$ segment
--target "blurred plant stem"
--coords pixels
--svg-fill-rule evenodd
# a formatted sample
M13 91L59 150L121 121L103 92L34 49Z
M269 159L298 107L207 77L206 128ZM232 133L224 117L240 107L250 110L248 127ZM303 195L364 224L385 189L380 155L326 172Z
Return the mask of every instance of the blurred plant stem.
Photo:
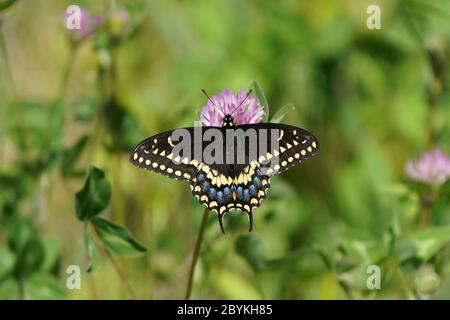
M71 45L69 51L69 55L67 59L67 62L65 66L62 74L62 78L61 84L59 88L57 97L63 99L65 99L67 95L68 86L69 82L72 72L74 64L75 58L79 48L78 43L74 42L71 42Z
M68 96L67 98L68 92L69 84L79 46L78 43L72 42L70 47L68 59L63 71L62 76L62 80L55 100L61 102L61 116L60 114L62 124L61 127L64 131L66 127L67 120L71 115L68 108ZM64 139L64 132L61 133L61 139ZM63 141L60 142L63 143Z
M355 298L352 292L350 287L345 280L338 280L338 283L341 288L346 296L348 300L354 300Z
M403 291L405 295L408 300L416 300L417 298L416 293L415 295L415 290L411 288L410 283L406 278L402 271L400 266L396 263L395 264L395 268L397 272L398 277L400 281Z
M20 300L24 300L26 299L25 292L25 284L23 280L23 279L19 280L18 283L19 288L18 295L19 293L18 299Z
M424 196L421 200L422 209L422 213L420 225L421 229L425 229L429 226L431 217L431 211L434 200L434 196Z
M98 247L100 248L110 261L112 263L113 267L121 280L124 287L126 288L131 299L135 300L136 298L134 291L131 286L126 276L122 270L121 269L118 263L108 248L107 249L100 239L99 236L96 230L91 226L93 225L89 224L89 228L91 233L93 236Z
M208 218L209 210L205 207L202 220L199 232L197 238L193 254L189 272L188 284L187 285L185 297L186 300L189 300L191 295L194 275L197 262L198 259L200 254L201 247L203 240L204 234L206 227Z
M19 134L22 141L24 145L22 152L23 157L26 159L28 154L29 154L28 141L25 119L20 105L19 104L19 100L17 88L15 84L8 52L6 42L3 31L3 27L0 27L0 45L1 55L3 56L5 63L4 63L7 75L9 79L11 91L13 96L13 100L12 105L16 104L15 113L19 129Z

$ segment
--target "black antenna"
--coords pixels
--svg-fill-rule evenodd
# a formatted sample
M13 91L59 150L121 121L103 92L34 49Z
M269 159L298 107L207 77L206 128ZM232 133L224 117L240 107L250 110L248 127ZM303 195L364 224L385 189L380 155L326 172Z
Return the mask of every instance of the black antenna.
M252 91L252 89L250 89L247 94L246 96L240 104L232 111L230 115L232 115L243 103L247 100L249 96Z
M225 116L225 113L221 107L220 107L215 103L214 102L206 92L203 88L202 91L210 102L214 105L221 111L224 116Z

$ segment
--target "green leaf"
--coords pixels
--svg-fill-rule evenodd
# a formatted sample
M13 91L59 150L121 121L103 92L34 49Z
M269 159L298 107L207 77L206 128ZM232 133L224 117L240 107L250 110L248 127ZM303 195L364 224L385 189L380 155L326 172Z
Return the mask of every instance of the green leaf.
M100 254L99 256L98 250L91 236L88 231L88 226L86 222L83 229L84 235L84 241L88 260L88 264L86 270L89 273L95 271L97 267L99 264Z
M36 227L34 223L31 219L24 217L16 217L10 227L9 232L8 242L9 246L15 253L19 253L25 245L30 239L38 236L38 232Z
M100 238L107 248L120 255L125 256L131 257L139 255L146 252L146 248L137 242L126 228L115 224L105 219L98 217L94 217L91 221L94 227Z
M349 271L353 269L357 266L357 263L353 258L349 257L343 257L342 259L337 261L335 265L335 271L338 273L344 273Z
M323 263L327 269L328 271L332 272L334 267L333 266L332 258L330 258L331 255L323 248L317 245L316 244L313 248L314 252L320 257Z
M416 249L412 241L409 240L405 240L401 242L396 246L394 255L396 259L399 263L404 263L409 261L413 259L416 255Z
M441 225L446 225L450 224L450 215L448 214L450 211L450 179L439 187L438 195L432 206L431 211L431 219L433 223Z
M265 251L261 239L256 236L250 235L241 236L237 239L235 247L235 251L245 259L255 271L260 271L265 268L266 264L266 260Z
M15 256L12 251L7 248L0 248L0 279L2 279L9 274L12 269L14 265L15 260Z
M42 244L44 251L44 259L40 269L44 271L50 272L57 271L61 261L60 248L60 242L56 239L50 238L46 238L42 240Z
M278 110L272 117L270 121L272 123L280 123L287 113L292 111L295 110L295 106L291 104L287 104Z
M269 116L269 106L266 98L262 89L258 83L259 82L253 81L252 80L251 86L254 89L255 93L256 96L260 103L263 107L265 112L263 120L264 122L268 122Z
M81 220L87 220L97 215L108 206L111 196L111 187L109 181L107 180L103 171L91 165L88 170L87 177L84 187L75 195L75 205L76 213L80 221Z
M430 228L418 234L411 239L415 247L416 251L416 256L424 261L427 261L439 252L450 240L450 227L446 226L439 226Z
M410 179L407 179L403 180L404 183L405 184L412 190L416 192L420 195L428 195L432 193L433 191L432 187L428 184L418 181Z
M48 300L65 299L65 292L61 285L60 281L55 277L45 273L36 273L27 280L26 287L27 295L29 295L31 299L44 300Z
M37 271L41 265L44 260L44 249L41 243L37 237L32 237L34 238L29 239L18 254L14 268L13 273L16 279L23 279L28 276Z
M342 251L350 256L360 263L370 264L377 263L379 259L383 256L383 251L373 238L370 237L363 232L355 231L356 230L344 233L339 240L339 247Z
M73 168L81 153L86 145L88 141L88 136L84 136L78 140L73 146L64 150L62 155L61 170L62 175L65 177L69 176L73 171Z

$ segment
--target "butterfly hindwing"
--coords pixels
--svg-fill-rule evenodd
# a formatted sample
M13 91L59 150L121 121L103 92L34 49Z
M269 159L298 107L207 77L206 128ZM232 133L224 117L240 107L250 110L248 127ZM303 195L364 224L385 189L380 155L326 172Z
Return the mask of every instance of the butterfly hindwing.
M230 211L235 210L239 210L247 213L249 220L249 230L251 231L253 223L253 210L260 206L261 202L266 198L267 192L270 186L270 177L262 174L260 169L250 167L242 172L237 176L225 173L220 173L218 177L210 172L200 171L190 185L191 191L200 203L208 208L208 209L217 213L222 232L224 232L223 223L223 216ZM228 168L232 169L232 165Z

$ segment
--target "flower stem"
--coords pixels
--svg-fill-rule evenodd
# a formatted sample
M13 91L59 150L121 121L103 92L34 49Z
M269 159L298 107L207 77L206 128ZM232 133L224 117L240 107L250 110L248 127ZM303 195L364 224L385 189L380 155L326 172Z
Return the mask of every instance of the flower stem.
M346 281L342 280L338 280L338 283L341 288L343 291L348 300L354 300L355 298L352 292L350 287L347 283Z
M209 210L205 208L200 228L194 250L190 267L189 274L188 282L186 290L185 299L189 300L191 295L193 282L193 279L198 258L199 258L201 247L203 240L204 234L206 227L208 218Z
M423 229L425 229L429 226L431 217L431 211L434 200L435 197L432 195L428 195L430 196L424 196L421 200L422 208L423 208L421 221L419 226Z
M20 105L20 101L16 84L15 83L9 54L7 48L6 42L2 28L0 28L0 46L1 54L5 62L5 70L10 82L10 88L12 93L13 99L13 104L17 104L15 111L15 115L17 120L20 138L24 145L22 154L23 158L27 158L29 147L28 149L29 143L26 126L24 115L22 111L22 107Z
M122 283L127 290L129 295L131 299L135 300L136 298L134 291L131 286L124 273L121 269L118 263L108 248L106 248L102 241L100 239L98 234L95 229L90 225L92 233L93 233L97 243L100 244L99 246L104 253L110 261L112 265L122 282Z
M423 214L422 213L421 227L422 229L426 229L429 226L431 213L431 208L428 207L424 207Z
M25 292L25 284L23 279L20 279L18 285L19 283L19 300L24 300L26 299Z

